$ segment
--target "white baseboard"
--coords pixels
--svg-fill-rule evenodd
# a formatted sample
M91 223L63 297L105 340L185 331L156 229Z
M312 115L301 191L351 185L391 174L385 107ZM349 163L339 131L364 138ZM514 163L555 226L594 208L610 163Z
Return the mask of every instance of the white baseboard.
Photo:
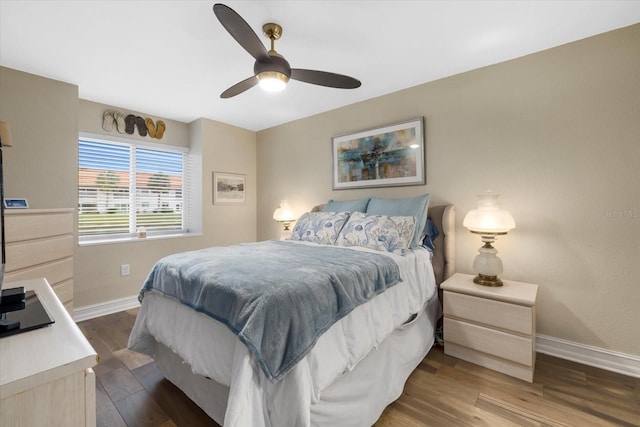
M86 320L127 310L141 306L140 305L137 294L133 296L114 300L113 300L102 303L81 307L74 308L73 318L75 322L80 322Z
M553 337L537 334L536 339L536 351L556 357L611 371L630 376L640 378L640 357L573 342ZM98 304L75 308L73 317L76 322L82 321L138 307L140 306L137 295L129 297L110 301Z
M542 335L536 335L536 351L542 353L568 360L634 377L640 378L640 357L573 342L553 337Z

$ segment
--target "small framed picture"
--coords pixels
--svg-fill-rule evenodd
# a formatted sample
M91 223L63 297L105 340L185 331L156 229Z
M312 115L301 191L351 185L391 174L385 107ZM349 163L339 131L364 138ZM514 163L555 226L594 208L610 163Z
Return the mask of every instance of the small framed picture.
M23 198L5 198L4 201L4 207L8 209L25 209L29 207L28 204L27 200Z
M246 175L240 174L216 172L213 172L213 204L240 204L245 203Z

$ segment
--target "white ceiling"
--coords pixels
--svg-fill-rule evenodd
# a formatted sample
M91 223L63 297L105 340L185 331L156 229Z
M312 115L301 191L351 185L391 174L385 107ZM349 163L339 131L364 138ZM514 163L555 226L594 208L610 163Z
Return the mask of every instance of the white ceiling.
M224 1L243 17L262 39L261 26L268 21L283 25L283 36L276 44L276 50L287 58L293 68L316 69L350 75L361 80L363 86L354 90L333 89L291 81L284 92L276 94L265 93L257 86L234 98L223 100L218 97L222 91L253 74L253 58L230 37L212 12L213 1L150 1L54 0L36 1L0 0L0 65L78 85L80 98L184 122L204 117L256 131L451 75L514 58L640 22L640 1L591 0L583 1Z

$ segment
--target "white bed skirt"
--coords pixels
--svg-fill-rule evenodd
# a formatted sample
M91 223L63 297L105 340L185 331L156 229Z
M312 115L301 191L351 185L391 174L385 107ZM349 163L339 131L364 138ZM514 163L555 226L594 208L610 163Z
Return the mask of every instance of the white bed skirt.
M323 391L318 402L311 405L311 426L371 426L379 418L386 406L396 400L402 393L407 378L420 363L434 344L435 326L441 314L440 304L436 293L416 318L397 329L373 351L358 363L353 370L346 372ZM215 421L223 426L229 392L229 388L203 376L192 374L192 367L167 347L158 342L156 346L155 362L166 378L182 390Z

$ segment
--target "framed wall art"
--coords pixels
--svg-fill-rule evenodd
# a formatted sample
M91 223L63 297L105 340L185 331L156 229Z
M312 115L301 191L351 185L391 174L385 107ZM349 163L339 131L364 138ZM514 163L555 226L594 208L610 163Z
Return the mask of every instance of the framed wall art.
M426 180L423 117L412 120L332 138L333 174L333 190L373 187L417 185L425 184Z
M213 172L213 204L240 204L245 203L246 185L246 175L240 174L217 172Z

